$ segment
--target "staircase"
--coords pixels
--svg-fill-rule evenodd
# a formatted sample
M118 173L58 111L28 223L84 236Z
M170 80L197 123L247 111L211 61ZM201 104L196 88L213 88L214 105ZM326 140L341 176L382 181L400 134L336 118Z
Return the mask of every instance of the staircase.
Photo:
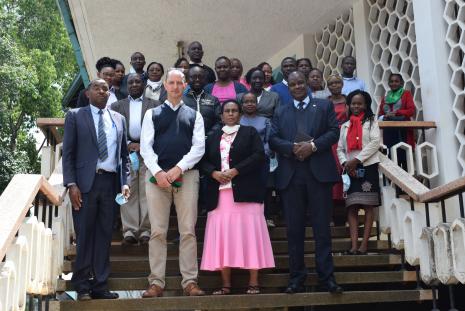
M87 302L81 302L69 299L50 302L50 310L113 310L209 310L266 309L271 308L282 309L294 306L345 305L366 303L397 302L413 301L418 302L431 300L431 290L416 289L416 272L402 269L402 259L400 254L391 251L387 240L377 240L375 227L372 232L373 237L369 244L369 255L345 256L341 253L350 248L348 227L332 227L334 261L336 269L336 278L346 291L341 295L332 295L328 293L315 291L317 277L315 271L313 232L309 227L306 232L305 255L306 263L310 270L306 284L309 292L293 295L281 294L288 281L288 263L286 229L282 222L277 222L277 227L269 229L275 256L276 268L261 271L260 283L263 288L260 295L243 295L248 279L246 271L233 271L233 295L225 296L183 297L177 257L178 245L175 241L177 233L175 216L171 216L168 238L168 254L166 287L163 298L147 299L140 298L142 291L148 286L147 279L149 272L148 251L146 246L121 246L121 233L115 233L111 248L111 267L112 271L109 281L110 291L129 291L132 298L121 298L117 300L94 300ZM222 286L219 273L206 272L200 271L199 284L208 293ZM202 252L206 216L199 216L197 227L199 262ZM64 264L64 272L72 272L75 251L71 250L67 260ZM57 292L73 291L70 281L59 280Z

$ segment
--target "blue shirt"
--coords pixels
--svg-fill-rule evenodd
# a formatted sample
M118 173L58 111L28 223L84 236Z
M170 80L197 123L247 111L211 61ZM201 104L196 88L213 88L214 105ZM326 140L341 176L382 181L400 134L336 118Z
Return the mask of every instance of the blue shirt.
M107 108L103 108L103 112L104 130L106 135L107 143L108 157L103 161L98 159L96 167L96 170L101 169L111 172L117 172L117 165L116 152L118 144L117 143L117 131L116 126L113 121L109 111ZM100 118L99 111L100 109L95 106L90 104L91 111L96 133L97 140L98 138L98 132L99 116Z
M343 77L343 83L342 94L347 95L351 92L356 90L360 90L365 91L365 83L363 80L359 79L354 76L355 77L350 78L346 77Z

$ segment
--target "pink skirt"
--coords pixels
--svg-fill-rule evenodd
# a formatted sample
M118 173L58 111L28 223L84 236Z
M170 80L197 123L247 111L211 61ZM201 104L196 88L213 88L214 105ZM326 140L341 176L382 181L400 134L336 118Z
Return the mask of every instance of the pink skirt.
M255 203L234 203L232 188L220 190L218 205L216 209L208 213L201 266L201 270L215 271L225 268L259 269L275 267L274 259L267 226L264 215L263 204Z

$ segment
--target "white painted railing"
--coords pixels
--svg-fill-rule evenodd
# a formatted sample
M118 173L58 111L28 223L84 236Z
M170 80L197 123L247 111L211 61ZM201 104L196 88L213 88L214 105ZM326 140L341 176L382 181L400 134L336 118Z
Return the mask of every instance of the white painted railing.
M15 175L0 197L0 257L3 261L0 265L0 311L10 311L25 310L27 302L29 302L29 310L33 310L34 297L38 297L38 303L42 304L42 297L46 298L46 310L49 297L56 293L57 281L63 270L64 259L71 247L71 237L73 233L73 227L70 203L66 193L66 189L62 186L60 137L57 130L62 122L58 119L51 119L58 124L47 125L48 120L41 127L51 144L43 148L41 175L27 175L23 174Z
M418 266L421 279L424 283L432 285L439 284L447 285L465 282L465 218L461 217L459 210L463 210L463 200L458 198L465 189L465 178L461 178L446 185L441 186L431 190L412 177L411 172L407 172L398 167L395 163L383 155L379 155L382 160L380 164L380 170L387 180L381 188L382 198L384 204L380 206L379 221L382 232L391 235L392 244L396 249L404 251L406 261L412 266ZM396 196L395 186L407 194L409 198ZM418 166L422 171L422 176L433 176L435 168L429 173L425 173L422 166Z

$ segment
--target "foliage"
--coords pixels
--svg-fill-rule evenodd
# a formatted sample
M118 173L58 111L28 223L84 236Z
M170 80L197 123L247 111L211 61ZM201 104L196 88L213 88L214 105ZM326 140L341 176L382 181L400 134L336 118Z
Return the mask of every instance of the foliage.
M39 159L36 149L36 143L33 135L36 117L60 117L64 115L61 109L61 100L77 71L73 51L58 9L55 0L0 0L0 90L0 157L0 194L15 173L38 173L40 169Z

